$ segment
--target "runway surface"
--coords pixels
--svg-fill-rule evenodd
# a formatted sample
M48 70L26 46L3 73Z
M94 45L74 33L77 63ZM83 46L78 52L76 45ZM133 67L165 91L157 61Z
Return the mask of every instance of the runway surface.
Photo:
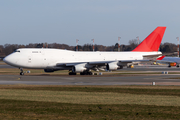
M140 72L141 73L145 73L146 74L128 74L127 76L126 74L111 76L113 75L109 75L85 76L79 76L81 75L73 76L68 76L63 75L55 76L47 76L42 75L38 76L30 76L27 74L23 76L17 75L0 75L0 84L6 84L10 85L15 84L37 85L152 85L152 82L155 82L156 85L180 85L180 79L174 79L175 78L180 78L180 68L169 68L166 66L161 67L157 66L136 66L136 67L132 69L128 68L124 68L123 70L116 71L118 72L122 72L124 73L129 72L136 73ZM177 72L177 74L147 74L146 73L150 72L164 72L162 71L173 72ZM0 68L11 68L11 66L5 65L0 65Z
M153 83L151 82L156 82L156 85L180 85L180 79L170 79L176 77L180 77L180 75L163 75L159 74L161 75L141 75L123 76L28 76L10 75L0 75L0 84L18 84L37 85L150 85Z

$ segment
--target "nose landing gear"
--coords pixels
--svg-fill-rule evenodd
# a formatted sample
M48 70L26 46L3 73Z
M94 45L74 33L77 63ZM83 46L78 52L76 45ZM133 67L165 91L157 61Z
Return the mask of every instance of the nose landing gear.
M21 68L19 68L21 72L20 71L20 75L24 75L23 69Z

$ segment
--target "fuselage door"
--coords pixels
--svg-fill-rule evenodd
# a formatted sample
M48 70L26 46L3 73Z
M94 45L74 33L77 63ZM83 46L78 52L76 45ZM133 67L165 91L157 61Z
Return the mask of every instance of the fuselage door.
M28 56L28 63L29 65L32 61L32 57L30 56Z

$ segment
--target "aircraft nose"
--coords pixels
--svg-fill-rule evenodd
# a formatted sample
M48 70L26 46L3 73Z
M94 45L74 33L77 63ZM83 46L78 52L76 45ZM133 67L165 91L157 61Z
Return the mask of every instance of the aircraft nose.
M3 60L5 63L9 64L10 59L9 58L7 55Z
M3 60L6 64L13 65L14 65L15 60L14 59L12 55L7 55L9 56L6 56Z
M16 67L18 64L18 56L15 54L13 53L7 56L3 59L4 62L9 65L14 66Z

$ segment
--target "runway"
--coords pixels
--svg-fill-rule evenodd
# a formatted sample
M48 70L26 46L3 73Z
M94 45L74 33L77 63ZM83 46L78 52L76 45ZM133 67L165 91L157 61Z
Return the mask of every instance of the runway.
M116 72L121 72L125 73L130 72L139 72L141 73L139 74L128 74L112 75L114 76L110 75L84 76L79 76L81 75L73 76L64 75L54 76L49 76L41 75L35 76L29 75L27 74L23 76L17 75L0 75L0 84L3 85L13 85L17 84L34 85L152 85L152 82L155 82L156 85L180 85L180 73L180 68L174 68L176 67L171 68L163 67L155 66L157 67L145 67L139 66L137 67L132 69L128 68L123 69ZM160 71L177 72L177 74L149 74L147 73L149 72L162 72ZM5 65L5 68L9 68L11 66ZM4 67L4 65L0 65L0 68ZM142 73L146 73L148 74L144 74L141 74ZM179 78L179 79L173 79L175 78Z
M81 76L28 76L10 75L0 75L0 84L18 84L37 85L150 85L153 83L151 82L156 82L156 85L180 85L180 79L173 79L171 78L180 77L180 75L164 75L158 74L160 75L155 74L157 75L141 75L123 76Z

